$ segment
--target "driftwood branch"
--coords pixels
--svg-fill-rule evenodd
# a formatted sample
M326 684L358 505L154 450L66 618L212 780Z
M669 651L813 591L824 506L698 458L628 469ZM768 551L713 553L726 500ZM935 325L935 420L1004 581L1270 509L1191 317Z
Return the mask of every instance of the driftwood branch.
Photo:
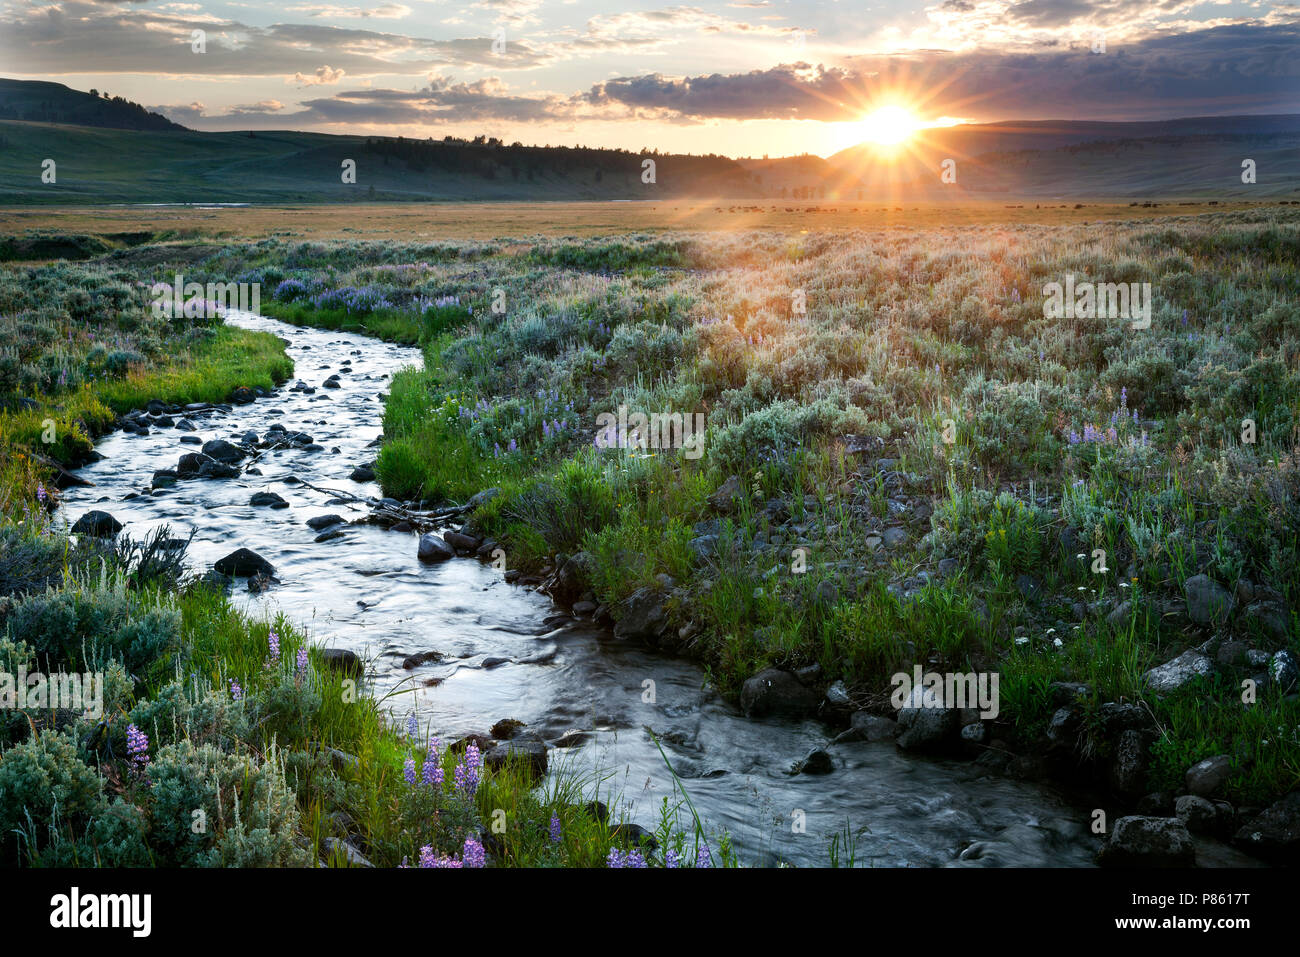
M430 529L444 524L464 513L469 507L463 505L435 511L421 511L402 507L370 497L356 495L347 491L316 486L300 479L301 485L319 492L371 510L370 520L381 523L396 523L404 520L420 530Z

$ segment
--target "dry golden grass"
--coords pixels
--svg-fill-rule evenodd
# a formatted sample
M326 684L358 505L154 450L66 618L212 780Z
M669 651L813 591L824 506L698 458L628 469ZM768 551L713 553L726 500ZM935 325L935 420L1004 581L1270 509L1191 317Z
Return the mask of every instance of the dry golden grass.
M177 207L16 207L0 210L0 237L35 230L102 235L142 231L174 233L175 238L258 239L273 235L304 239L346 239L426 241L560 235L587 236L628 232L773 230L787 232L857 228L952 226L990 224L1077 224L1102 221L1136 221L1254 208L1271 203L1162 201L1149 207L1131 206L1125 201L1080 204L1015 201L961 204L900 204L788 201L682 201L640 202L485 203L370 205L319 205L231 208Z

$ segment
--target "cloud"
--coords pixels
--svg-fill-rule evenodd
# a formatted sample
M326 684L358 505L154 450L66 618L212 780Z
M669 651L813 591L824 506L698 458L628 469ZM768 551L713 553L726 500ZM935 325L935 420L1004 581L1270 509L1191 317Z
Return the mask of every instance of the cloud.
M295 84L300 86L319 85L332 85L338 83L347 72L341 69L334 69L326 65L317 68L313 74L309 76L299 72L290 77L285 78L286 84Z
M284 23L260 27L218 17L175 14L159 10L107 7L78 0L64 0L59 6L42 7L33 0L12 0L0 13L0 61L9 75L50 76L71 73L139 73L143 68L158 74L255 77L312 74L323 61L352 75L425 71L430 63L461 67L490 66L497 69L528 68L551 62L555 56L524 40L512 40L501 54L493 53L490 36L443 39L309 23ZM198 27L206 31L206 54L191 51L191 32Z
M411 8L398 3L386 3L374 8L354 8L329 5L303 4L285 8L290 12L305 13L313 17L324 17L334 19L363 19L367 18L386 19L402 19L407 17L413 12Z

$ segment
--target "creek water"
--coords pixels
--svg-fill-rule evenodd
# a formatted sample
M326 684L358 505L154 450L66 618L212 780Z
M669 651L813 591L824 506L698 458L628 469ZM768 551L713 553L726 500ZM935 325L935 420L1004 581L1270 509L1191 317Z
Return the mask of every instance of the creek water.
M299 328L261 316L231 312L226 321L284 337L298 378L318 389L311 395L280 388L273 397L193 419L197 432L162 427L142 436L116 431L96 446L105 457L77 473L95 484L65 491L63 511L69 523L92 507L110 511L136 539L165 522L179 535L195 532L187 557L197 573L238 547L248 547L274 564L279 583L252 595L238 579L231 597L256 617L282 613L307 630L314 644L351 649L371 662L368 679L399 725L414 708L421 726L447 741L513 717L552 742L572 730L584 732L579 744L550 751L551 767L585 775L591 793L636 823L653 829L663 797L678 802L672 775L650 733L655 732L712 840L725 829L746 864L825 866L830 838L848 827L857 834L857 866L1090 866L1098 844L1087 828L1091 812L1051 787L990 775L974 763L924 758L900 752L892 742L828 744L834 732L818 721L749 720L708 686L699 666L620 642L601 626L568 620L554 628L543 622L557 610L543 594L506 583L495 568L471 558L425 566L416 557L417 536L362 524L346 526L342 537L319 543L305 520L333 512L353 520L368 514L288 479L292 476L317 487L379 497L379 486L349 480L354 467L374 459L387 386L397 369L421 362L418 350L355 335ZM199 446L180 443L183 435L234 440L250 429L263 436L273 423L310 434L323 451L280 450L263 453L254 464L263 474L223 480L187 479L158 494L149 493L152 474ZM828 746L836 768L828 775L791 775L791 766L816 746ZM251 507L250 497L263 489L283 495L289 508ZM405 671L405 656L438 651L443 659ZM645 701L646 680L654 681L654 702ZM340 388L320 388L336 372Z

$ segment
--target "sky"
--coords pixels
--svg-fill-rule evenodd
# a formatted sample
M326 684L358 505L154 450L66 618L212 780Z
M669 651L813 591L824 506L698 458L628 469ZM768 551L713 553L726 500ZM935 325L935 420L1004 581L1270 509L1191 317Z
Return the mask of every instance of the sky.
M685 4L619 0L461 0L218 2L179 0L0 0L0 76L48 80L125 97L200 131L286 129L422 137L487 135L528 144L560 144L747 156L828 155L872 136L881 107L900 107L921 124L1036 119L1134 120L1229 114L1300 113L1300 2L1163 0L722 0Z

